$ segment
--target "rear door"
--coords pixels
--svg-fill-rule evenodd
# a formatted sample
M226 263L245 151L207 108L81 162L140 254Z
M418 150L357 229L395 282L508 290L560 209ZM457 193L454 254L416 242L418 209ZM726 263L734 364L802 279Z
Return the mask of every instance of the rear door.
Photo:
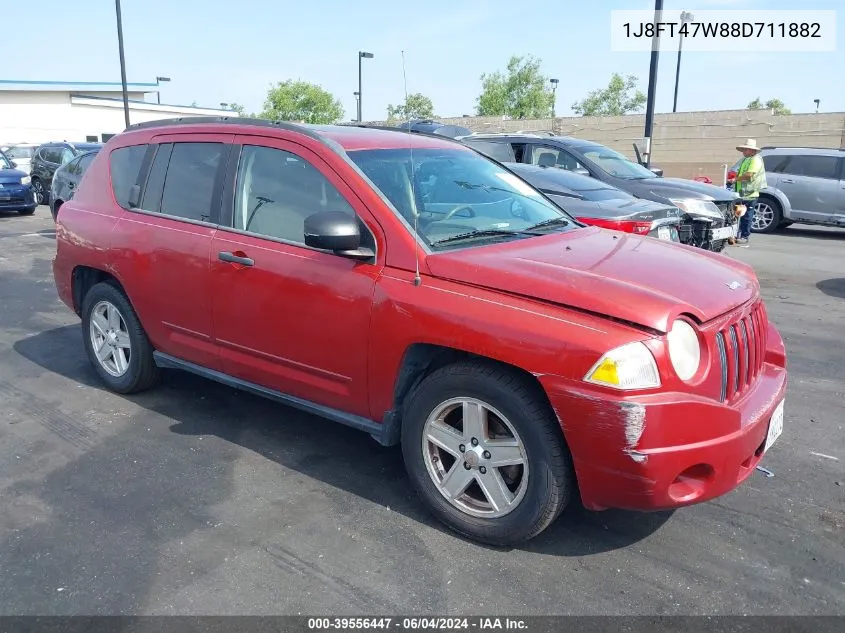
M151 148L145 156L138 182L142 184L133 200L122 201L130 210L122 219L115 236L130 253L129 266L133 287L130 294L143 312L142 322L155 347L160 351L210 369L220 367L215 343L211 305L210 256L211 241L217 230L220 210L220 193L234 135L212 134L158 135L151 140ZM112 250L122 248L116 243Z
M838 156L818 154L794 154L777 167L780 172L776 185L787 197L792 208L792 219L818 223L832 223L842 211L840 176L840 160Z

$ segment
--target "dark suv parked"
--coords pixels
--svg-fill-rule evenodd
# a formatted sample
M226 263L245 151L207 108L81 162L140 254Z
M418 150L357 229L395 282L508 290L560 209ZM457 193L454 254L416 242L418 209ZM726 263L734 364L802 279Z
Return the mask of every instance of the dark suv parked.
M38 204L48 204L50 192L53 177L57 169L63 165L68 163L76 157L88 151L101 149L102 144L95 143L52 142L43 144L36 150L31 160L31 173L32 187Z
M728 238L735 237L736 221L733 211L736 194L719 187L685 179L660 177L647 168L619 153L598 143L562 136L544 136L524 134L480 134L462 138L462 142L500 162L517 162L564 169L591 176L625 191L636 197L676 206L685 213L680 232L682 242L717 252L723 250Z

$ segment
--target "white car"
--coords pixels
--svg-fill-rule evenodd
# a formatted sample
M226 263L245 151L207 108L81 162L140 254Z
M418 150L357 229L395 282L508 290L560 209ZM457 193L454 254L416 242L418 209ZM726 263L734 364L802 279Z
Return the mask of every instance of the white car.
M16 163L17 169L30 175L31 167L31 160L35 152L40 145L36 144L21 143L5 146L1 148L8 158Z

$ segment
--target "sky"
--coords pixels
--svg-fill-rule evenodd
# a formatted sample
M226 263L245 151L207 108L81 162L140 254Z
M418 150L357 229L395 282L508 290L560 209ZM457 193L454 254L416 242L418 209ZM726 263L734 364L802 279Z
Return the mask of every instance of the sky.
M363 60L363 120L384 120L388 104L402 103L405 94L402 55L404 49L408 93L422 92L433 100L437 116L474 114L482 74L504 69L511 55L531 55L542 60L542 73L558 79L557 115L568 116L572 103L607 84L612 72L636 75L645 93L649 77L649 53L611 52L609 29L611 9L654 9L654 0L429 0L425 2L249 0L121 0L128 82L146 82L165 75L173 80L161 87L161 103L218 107L221 102L243 104L249 112L260 111L269 86L277 81L300 79L321 85L342 101L346 120L355 118L358 83L358 51L372 52L375 58ZM678 111L739 109L755 98L780 98L794 113L815 111L814 99L821 99L821 111L845 111L845 41L830 53L736 53L683 52ZM27 2L11 0L2 4L5 24L37 24L37 32L23 28L17 37L7 39L0 74L5 80L120 81L114 0L39 0L36 21ZM664 0L664 11L675 12L720 8L767 9L843 9L837 16L837 32L844 33L845 2L836 0ZM656 112L671 112L677 52L674 46L660 55Z

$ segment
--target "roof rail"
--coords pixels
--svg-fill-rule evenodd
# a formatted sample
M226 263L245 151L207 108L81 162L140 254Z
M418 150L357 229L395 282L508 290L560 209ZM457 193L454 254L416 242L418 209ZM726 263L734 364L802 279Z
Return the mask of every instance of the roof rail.
M845 148L841 147L840 148L830 147L823 147L801 146L795 146L780 145L776 146L764 146L760 148L765 150L772 149L807 149L829 151L845 151Z
M194 117L181 117L155 120L133 124L126 128L126 132L135 130L169 126L174 125L215 124L249 125L282 129L299 132L316 139L323 139L320 135L304 125L287 122L236 116Z
M355 127L403 133L410 133L422 136L426 136L432 138L449 140L459 142L456 138L437 134L436 133L382 125L376 125L364 123L352 122L354 123L343 123L338 125L349 127Z

